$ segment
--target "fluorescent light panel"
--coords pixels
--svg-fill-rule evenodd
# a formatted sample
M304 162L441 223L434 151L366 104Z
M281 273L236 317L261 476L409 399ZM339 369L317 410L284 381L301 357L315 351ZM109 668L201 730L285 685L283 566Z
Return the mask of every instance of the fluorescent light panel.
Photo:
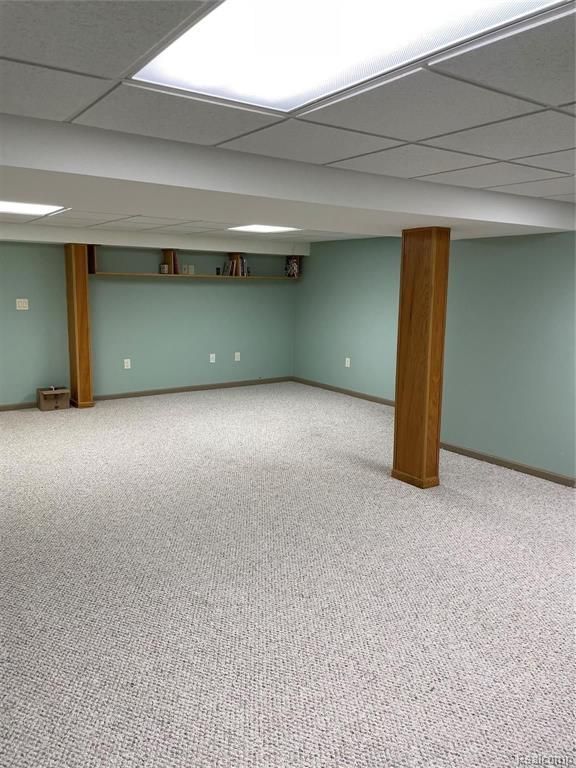
M253 224L251 225L245 225L228 228L231 231L239 231L257 233L277 233L295 231L300 231L298 228L281 226Z
M415 0L409 2L385 2L381 0L267 0L226 0L136 73L134 79L252 105L288 111L373 78L512 22L566 2L534 0Z
M0 201L0 213L8 213L17 215L38 216L42 216L62 211L63 207L59 206L40 204L26 203L6 201Z

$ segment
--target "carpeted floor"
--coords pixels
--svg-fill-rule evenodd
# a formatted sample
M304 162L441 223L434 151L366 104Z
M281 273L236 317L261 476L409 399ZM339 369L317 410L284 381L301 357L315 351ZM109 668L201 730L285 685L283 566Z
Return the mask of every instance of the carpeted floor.
M390 479L393 411L387 407L292 383L98 403L94 410L51 413L25 411L0 414L1 606L3 645L0 653L1 719L0 765L4 768L505 768L520 765L576 765L573 741L573 578L574 490L443 451L441 488L422 491Z

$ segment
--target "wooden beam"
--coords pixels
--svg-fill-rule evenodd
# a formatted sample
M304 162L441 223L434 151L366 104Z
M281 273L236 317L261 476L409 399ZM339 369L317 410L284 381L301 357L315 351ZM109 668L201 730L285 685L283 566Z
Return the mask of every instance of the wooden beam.
M450 238L450 229L431 226L431 228L403 230L396 378L396 396L393 477L421 488L429 488L439 484L439 462L443 361Z
M94 407L92 380L91 347L88 284L88 271L89 259L88 246L84 244L67 244L65 248L66 266L68 323L71 404L79 408Z

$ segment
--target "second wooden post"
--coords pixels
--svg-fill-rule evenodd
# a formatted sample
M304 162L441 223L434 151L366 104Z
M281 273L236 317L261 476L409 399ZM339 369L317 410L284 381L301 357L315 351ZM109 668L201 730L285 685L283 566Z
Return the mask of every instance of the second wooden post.
M450 232L447 228L432 227L404 231L402 237L402 253L396 379L394 454L392 477L422 488L428 488L439 484L439 459L443 366Z
M66 268L69 349L71 402L75 406L79 408L92 407L94 404L92 382L91 344L88 289L88 246L84 244L66 244L65 248Z

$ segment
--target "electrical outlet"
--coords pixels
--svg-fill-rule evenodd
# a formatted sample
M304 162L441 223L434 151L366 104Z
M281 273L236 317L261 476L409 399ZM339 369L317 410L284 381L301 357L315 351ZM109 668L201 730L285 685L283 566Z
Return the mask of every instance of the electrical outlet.
M210 353L209 359L210 363L215 363L216 361L216 354L214 353Z
M123 361L123 366L125 370L131 369L131 359L129 358L125 358Z
M27 298L17 298L16 301L16 309L19 310L24 310L24 311L29 309L29 302Z
M235 352L234 356L234 360L235 362L239 362L241 359L241 353L239 352Z
M351 359L350 357L346 357L345 360L345 366L346 368L350 368L351 366Z

